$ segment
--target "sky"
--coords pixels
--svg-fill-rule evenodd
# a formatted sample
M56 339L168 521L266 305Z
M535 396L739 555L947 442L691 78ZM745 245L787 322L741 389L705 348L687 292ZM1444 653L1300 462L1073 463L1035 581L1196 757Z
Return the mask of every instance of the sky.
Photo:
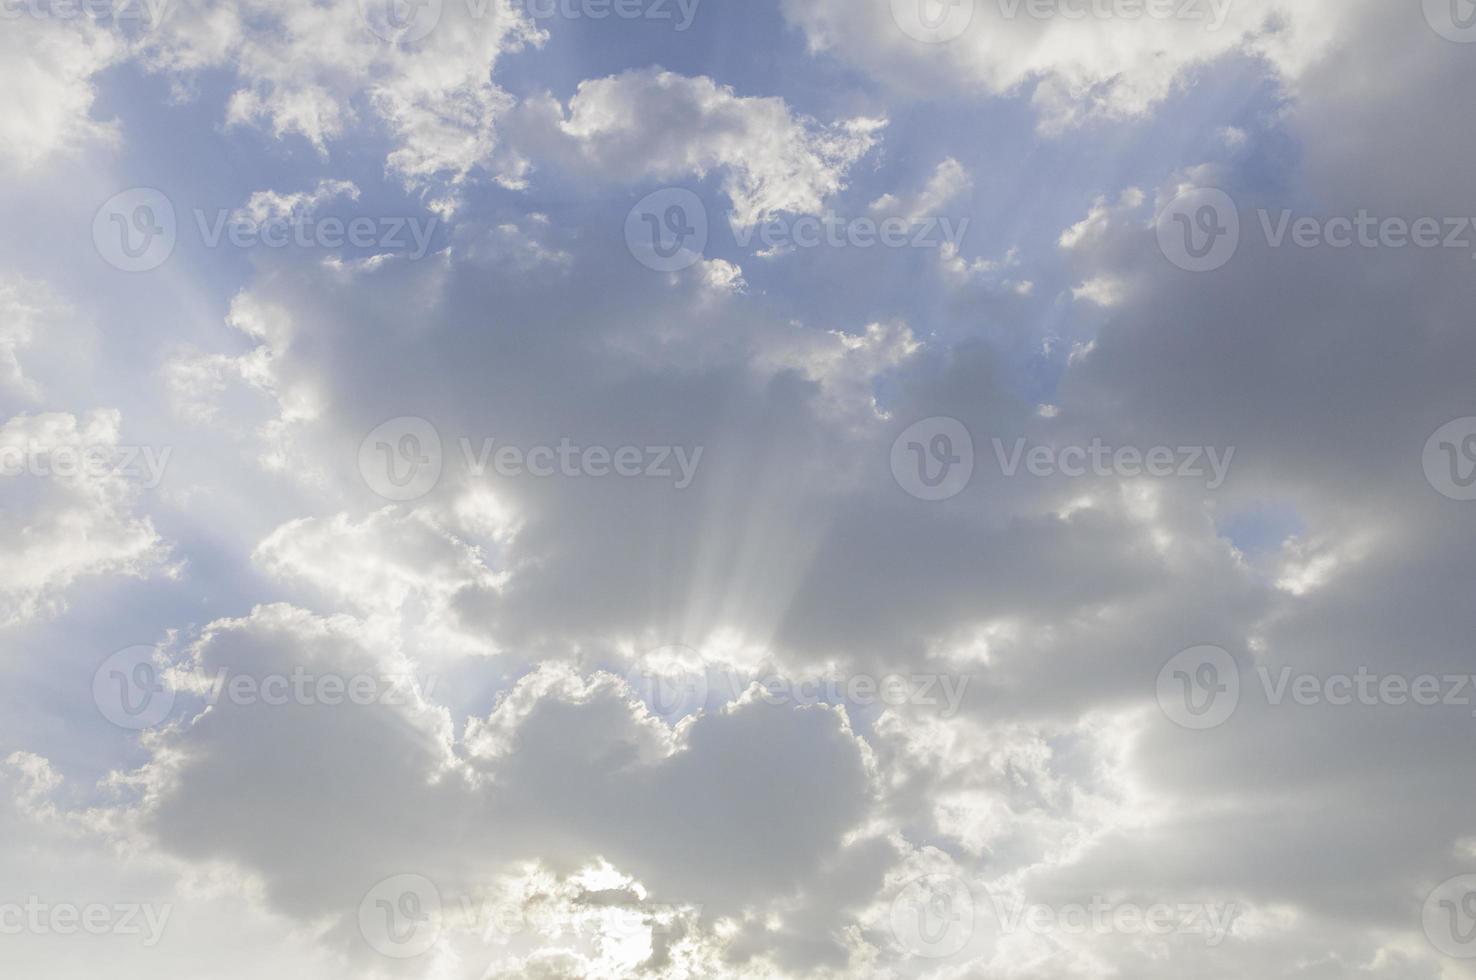
M1453 0L0 0L0 709L0 974L17 977L380 980L780 978L1453 980L1476 977L1476 606L1470 600L1476 533L1476 205L1469 92L1476 83L1476 4Z

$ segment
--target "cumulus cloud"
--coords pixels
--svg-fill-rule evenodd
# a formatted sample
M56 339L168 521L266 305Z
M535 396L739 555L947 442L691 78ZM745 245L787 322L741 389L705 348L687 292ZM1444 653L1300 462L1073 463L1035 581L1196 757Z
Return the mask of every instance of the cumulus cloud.
M24 97L9 101L0 114L0 162L13 171L28 172L55 156L75 153L89 143L116 137L116 126L93 115L96 92L95 76L124 56L126 46L115 32L85 16L72 19L27 16L23 8L6 16L4 31L0 33L0 81L9 92L24 93Z
M690 77L648 68L582 82L566 107L550 96L527 102L519 112L518 150L543 154L593 181L682 180L720 171L722 188L732 203L734 224L747 227L776 212L817 213L826 198L843 188L848 169L874 147L886 120L861 116L825 124L794 112L782 98L742 96L706 76Z
M503 3L437 5L420 13L435 20L431 28L411 41L372 17L373 5L348 0L283 7L275 3L177 5L162 25L139 42L138 56L147 67L186 87L204 70L225 69L237 80L225 116L230 125L264 125L277 136L300 135L322 153L367 111L396 141L385 161L389 170L444 214L455 209L459 186L488 161L495 143L495 123L513 100L489 78L501 54L538 41L541 35L520 12Z
M64 607L64 590L81 577L108 573L138 575L157 567L168 552L150 520L133 512L140 469L130 474L124 470L150 462L129 452L126 464L119 453L121 420L117 411L99 411L80 419L64 412L14 416L0 426L8 518L3 530L7 552L13 556L0 579L0 622L9 625ZM155 456L150 465L168 465L163 457Z
M297 250L246 259L180 242L174 264L149 274L103 275L81 232L34 235L0 292L0 451L50 461L77 446L121 449L133 424L175 433L181 458L156 499L122 474L4 475L0 623L16 692L3 715L0 877L27 893L172 905L159 946L107 945L108 959L53 936L21 936L20 969L43 976L64 956L114 975L393 977L1284 977L1459 978L1421 919L1431 888L1473 866L1470 705L1295 703L1298 675L1470 675L1469 507L1420 456L1433 431L1470 413L1470 249L1307 248L1268 241L1258 214L1454 216L1468 181L1460 119L1474 64L1409 5L1264 3L1214 7L1224 22L1006 17L984 2L957 40L927 45L900 28L890 5L782 4L787 25L723 12L673 42L653 23L533 22L528 11L447 3L426 36L386 41L348 4L195 6L133 45L151 74L89 85L169 84L224 127L187 144L240 163L199 178L245 216L271 220L349 198L370 211L415 193L448 217L447 247L416 260ZM969 244L932 249L800 249L760 259L716 233L687 269L644 269L623 240L630 205L660 182L720 198L737 227L790 213L971 218ZM1176 265L1158 219L1183 191L1210 185L1229 195L1242 221L1235 255L1205 273ZM1222 650L1242 684L1231 716L1201 731L1177 722L1156 689L1170 656L1206 644ZM108 652L139 641L157 650L132 680L172 709L141 732L110 724L93 682ZM1094 904L1197 914L1196 929L1031 927ZM98 380L56 372L77 306L97 322ZM929 500L926 464L963 465L973 472L954 497ZM1210 477L1145 472L1154 450L1224 468ZM434 469L418 493L388 492L376 464ZM501 450L573 461L545 475L495 465ZM129 125L161 125L186 109L141 101ZM624 476L588 464L624 448L642 463ZM383 954L396 935L434 939L417 957ZM127 593L75 595L103 575L128 580Z
M1136 5L1105 3L1080 4L979 2L936 4L929 0L868 4L860 8L840 2L783 1L785 19L803 31L811 50L842 59L915 96L930 97L962 87L982 95L1029 94L1045 130L1056 130L1092 119L1138 116L1163 100L1194 68L1241 51L1263 55L1291 73L1302 69L1323 51L1337 19L1328 6L1267 0Z

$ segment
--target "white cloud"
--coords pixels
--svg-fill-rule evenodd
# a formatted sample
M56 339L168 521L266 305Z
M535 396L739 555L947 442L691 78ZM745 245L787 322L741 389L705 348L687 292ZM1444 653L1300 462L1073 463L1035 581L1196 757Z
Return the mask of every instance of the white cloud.
M138 477L125 474L119 452L121 416L115 411L97 411L81 419L63 412L16 416L0 424L0 468L3 472L6 519L0 526L0 543L9 557L0 573L0 626L14 625L40 615L53 614L65 607L65 590L82 577L106 574L141 575L158 567L168 551L149 518L134 514ZM145 460L140 455L127 465L140 465Z
M521 110L516 142L519 151L548 156L589 179L602 181L691 180L714 170L722 173L722 188L733 204L732 220L748 227L777 212L817 213L826 199L843 188L848 169L875 146L886 120L861 117L825 124L795 113L780 97L745 97L712 80L648 68L582 82L566 108L551 97L528 101Z
M95 76L121 58L125 47L115 32L84 17L67 20L18 14L6 17L0 35L0 85L15 95L0 108L0 165L24 172L31 171L55 156L73 153L89 142L109 139L116 135L116 126L92 116L96 93Z
M1140 115L1165 98L1192 68L1231 54L1266 52L1290 74L1302 70L1326 48L1335 18L1332 5L1265 0L1180 5L1177 9L1197 12L1197 16L1146 16L1144 5L1117 5L1137 16L1069 15L1058 9L1036 17L1034 3L1007 4L969 0L951 7L950 16L967 17L967 27L944 43L924 43L907 34L903 26L917 5L906 1L857 5L841 0L784 0L782 7L786 19L803 30L812 51L836 56L917 97L964 92L995 95L1029 92L1045 129L1058 129L1090 119ZM1113 4L1070 5L1069 11L1114 10Z

